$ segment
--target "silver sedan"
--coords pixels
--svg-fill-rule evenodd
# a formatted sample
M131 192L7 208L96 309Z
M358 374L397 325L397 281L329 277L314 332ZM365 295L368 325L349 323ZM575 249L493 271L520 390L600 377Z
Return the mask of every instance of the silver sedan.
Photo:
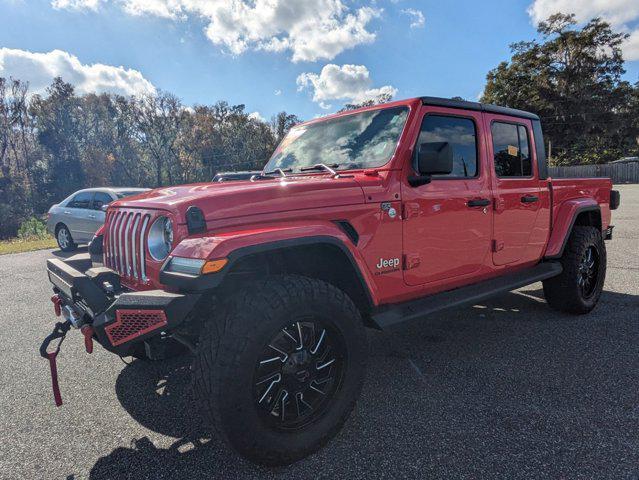
M50 233L55 236L59 247L64 251L72 251L76 249L78 244L84 244L90 242L95 233L105 220L105 213L103 207L116 200L127 196L136 195L150 189L138 188L91 188L77 191L58 204L51 206L47 216L47 227Z

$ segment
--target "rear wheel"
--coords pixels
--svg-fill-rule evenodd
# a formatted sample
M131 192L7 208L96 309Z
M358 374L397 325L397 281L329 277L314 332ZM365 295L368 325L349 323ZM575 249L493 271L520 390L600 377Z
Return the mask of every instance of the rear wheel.
M261 281L238 293L215 321L209 323L200 343L194 366L196 396L222 438L249 460L268 465L283 465L299 460L320 448L336 434L348 417L359 395L364 377L367 350L365 333L360 314L350 299L335 287L319 280L296 276L277 276Z
M576 226L572 231L561 259L563 270L559 276L544 281L543 286L546 299L551 307L564 312L576 314L582 314L590 312L596 305L602 292L606 273L606 249L601 233L597 228L588 226Z
M70 232L67 226L62 224L56 229L56 237L57 243L60 249L65 252L70 252L76 250L77 246L74 242Z

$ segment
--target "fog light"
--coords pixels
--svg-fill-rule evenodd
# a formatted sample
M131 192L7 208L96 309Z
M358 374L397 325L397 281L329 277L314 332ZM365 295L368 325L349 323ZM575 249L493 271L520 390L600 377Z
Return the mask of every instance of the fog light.
M199 259L195 259L180 257L172 257L166 269L168 272L182 273L190 275L199 275L204 264L205 264L205 260Z
M215 273L223 269L228 262L227 258L206 261L202 259L196 259L181 257L171 257L165 269L168 272L180 273L195 276L201 274Z

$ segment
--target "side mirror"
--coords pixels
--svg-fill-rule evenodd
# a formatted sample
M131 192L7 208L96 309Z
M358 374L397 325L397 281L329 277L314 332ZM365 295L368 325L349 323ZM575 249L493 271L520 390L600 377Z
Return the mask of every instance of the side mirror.
M417 167L419 175L408 177L409 184L414 187L424 185L430 183L431 179L431 175L452 173L453 167L453 149L449 142L430 142L421 144L418 152L417 161Z
M422 175L450 174L453 169L453 149L449 142L431 142L421 144L418 153L418 172Z
M106 212L108 208L109 204L103 204L100 208L101 211Z

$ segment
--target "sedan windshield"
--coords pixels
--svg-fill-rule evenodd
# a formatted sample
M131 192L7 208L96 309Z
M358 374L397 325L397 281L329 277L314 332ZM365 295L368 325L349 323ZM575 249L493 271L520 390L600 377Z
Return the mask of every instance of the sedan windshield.
M144 190L138 190L136 191L117 191L116 194L119 199L124 198L130 196L136 195L144 192Z
M281 169L285 171L296 171L322 163L334 169L356 169L381 167L389 161L394 153L408 115L408 107L394 107L353 114L292 128L280 144L265 167L265 172Z

